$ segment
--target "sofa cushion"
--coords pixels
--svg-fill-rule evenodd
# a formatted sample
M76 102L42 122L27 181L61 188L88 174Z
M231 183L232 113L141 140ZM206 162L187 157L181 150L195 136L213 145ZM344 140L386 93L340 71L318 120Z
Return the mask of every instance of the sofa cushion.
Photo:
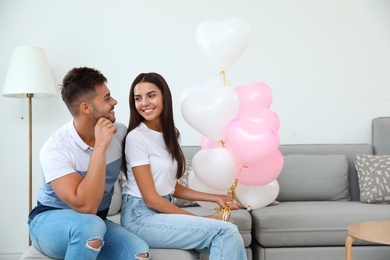
M125 175L121 172L119 175L117 180L114 185L114 190L113 194L109 208L108 216L112 216L116 214L121 211L122 197L122 191L124 187L126 184L126 179Z
M390 155L370 155L362 154L356 156L355 164L358 174L359 179L360 197L361 202L368 203L390 203Z
M356 201L303 201L301 202L282 202L278 205L254 210L251 213L253 224L253 239L264 247L290 247L343 246L348 235L347 230L348 226L356 222L383 220L390 219L390 205L367 204ZM359 241L360 244L369 244L369 242L365 242Z
M153 260L178 259L189 260L202 259L201 254L192 250L169 249L150 249L151 257L152 255ZM54 259L47 256L43 254L37 249L32 245L31 245L23 254L21 258L19 259L24 260L45 260Z
M178 180L179 183L184 186L189 187L188 180L189 175L192 170L192 162L191 160L187 160L186 163L186 167L185 172L182 177ZM180 199L178 198L174 198L173 201L174 204L180 207L199 206L199 205L196 201Z
M348 167L347 157L343 154L312 155L304 154L291 154L284 156L284 167L277 179L280 187L280 191L277 200L280 201L322 201L326 200L330 201L343 200L349 200Z

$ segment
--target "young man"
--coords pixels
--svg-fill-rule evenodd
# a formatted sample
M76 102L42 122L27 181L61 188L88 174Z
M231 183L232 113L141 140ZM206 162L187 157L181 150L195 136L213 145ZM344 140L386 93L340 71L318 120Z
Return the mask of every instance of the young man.
M61 91L62 98L74 119L53 133L43 146L40 153L40 161L43 174L44 183L39 191L38 204L29 215L30 236L34 246L47 255L54 258L77 259L149 259L149 247L144 241L121 226L106 219L113 192L114 184L120 172L122 161L122 142L126 132L126 128L123 124L115 123L115 117L114 108L117 102L110 94L105 76L95 69L82 67L71 69L63 79Z

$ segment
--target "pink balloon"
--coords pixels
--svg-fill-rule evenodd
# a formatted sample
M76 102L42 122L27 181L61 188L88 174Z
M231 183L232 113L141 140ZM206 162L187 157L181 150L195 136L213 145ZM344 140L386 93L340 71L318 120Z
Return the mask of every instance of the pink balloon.
M277 132L271 127L243 118L237 118L230 121L225 128L224 139L227 149L231 152L237 163L248 166L255 164L269 156L275 151L277 150L280 142Z
M283 168L284 162L284 158L280 151L276 149L276 151L266 158L258 163L251 166L247 166L237 165L236 179L241 183L245 185L254 186L261 185L265 185L271 182L277 178L280 174Z
M244 98L250 100L256 104L258 106L266 108L269 108L271 104L272 100L272 92L269 86L264 83L260 82L255 82L250 84L236 87L235 89L237 93L239 98Z
M267 108L257 106L254 102L244 98L240 98L239 101L240 102L239 109L237 116L237 118L246 118L251 120L257 123L259 123L270 126L271 127L277 131L279 130L280 122L278 117L275 112Z
M222 147L222 143L211 139L206 136L202 136L201 143L201 148L204 149L211 149L219 147Z

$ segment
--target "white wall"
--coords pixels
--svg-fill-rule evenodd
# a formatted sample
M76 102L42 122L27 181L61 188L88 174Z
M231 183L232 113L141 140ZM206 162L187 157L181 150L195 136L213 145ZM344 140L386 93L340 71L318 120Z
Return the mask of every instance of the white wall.
M240 1L230 0L200 0L194 1L172 0L146 0L142 1L120 0L69 0L65 1L39 0L0 0L0 85L4 84L7 69L12 50L18 46L37 46L45 49L57 85L68 70L77 66L91 66L99 69L107 76L112 94L119 102L116 109L117 120L127 124L128 116L127 95L132 79L141 72L156 71L165 76L173 91L177 126L181 131L184 145L199 145L201 136L185 122L180 113L179 96L182 90L189 86L202 84L219 74L200 52L195 41L195 29L202 21L211 19L219 21L231 17L237 17L245 21L251 29L252 37L248 47L236 64L227 73L227 78L235 85L244 85L257 81L268 83L274 93L271 108L280 117L279 135L282 143L371 143L371 120L375 117L390 115L390 0L253 0ZM4 259L21 253L28 245L28 228L26 222L28 211L28 138L27 100L0 97L0 206L0 254ZM34 202L41 181L38 157L40 147L51 132L71 118L62 102L60 96L33 100L33 146Z

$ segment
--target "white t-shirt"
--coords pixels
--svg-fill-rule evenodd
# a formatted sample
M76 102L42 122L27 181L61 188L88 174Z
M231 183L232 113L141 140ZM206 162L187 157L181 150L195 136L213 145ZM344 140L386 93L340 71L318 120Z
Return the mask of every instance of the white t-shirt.
M156 190L159 195L164 196L173 193L175 188L176 182L177 162L170 155L164 142L162 133L150 129L143 123L142 123L131 131L126 137L125 156L126 156L127 176L128 179L125 187L123 193L138 197L143 197L139 189L133 174L132 167L144 165L149 165Z
M93 148L88 146L80 137L71 121L63 126L50 136L43 146L40 152L40 160L43 177L43 185L39 191L38 200L42 205L58 208L70 208L65 203L58 198L50 184L51 181L71 173L76 172L83 178L86 174L88 169ZM108 208L113 194L114 184L119 174L122 163L122 141L126 133L126 126L120 123L114 123L117 127L118 131L114 134L106 152L106 183L103 198L98 210L104 210Z

